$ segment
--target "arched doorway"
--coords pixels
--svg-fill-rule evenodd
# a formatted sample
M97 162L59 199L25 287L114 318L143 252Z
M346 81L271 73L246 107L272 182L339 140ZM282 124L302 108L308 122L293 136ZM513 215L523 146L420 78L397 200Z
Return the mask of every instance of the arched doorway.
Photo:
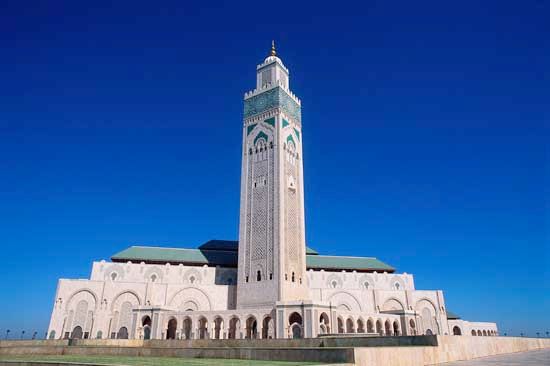
M453 329L453 335L462 335L461 329L457 326L454 326Z
M291 333L292 338L297 339L297 338L301 338L303 337L302 330L302 317L299 313L295 312L294 312L290 314L289 318L289 322Z
M354 327L354 323L353 319L349 318L346 321L346 332L349 333L353 333L355 332Z
M221 317L217 317L214 321L214 338L217 339L221 339L222 337L221 335L223 327L223 320Z
M118 332L117 337L117 339L128 339L128 329L125 327L121 327Z
M417 334L416 325L415 321L412 319L410 319L409 324L411 332L412 335L416 335Z
M483 330L482 334L484 335L482 336L487 336L487 334L486 330Z
M433 331L431 329L427 329L425 334L428 335L433 335Z
M397 320L394 320L393 325L393 334L394 336L398 336L400 335L399 324Z
M147 340L151 339L151 326L152 322L150 317L148 316L146 316L142 318L143 335L145 340Z
M472 336L476 336L477 335L475 330L472 330L471 333Z
M254 316L250 316L246 321L246 338L249 339L256 339L257 337L257 321L255 317Z
M205 317L201 317L199 320L199 339L207 339L209 338L208 331L208 323L206 318Z
M344 322L342 318L338 317L337 322L338 333L342 334L345 331L344 326Z
M76 326L73 330L71 334L71 338L74 339L82 339L83 335L82 327L78 326Z
M229 331L228 338L231 339L235 339L240 338L239 329L240 331L240 322L239 318L235 317L230 319L229 324Z
M378 319L376 323L376 332L381 336L385 335L384 334L383 325L382 320Z
M270 316L266 316L263 320L262 327L262 339L270 339L274 338L274 327L272 319Z
M322 334L329 334L330 332L330 328L329 319L328 315L324 312L320 314L319 321L319 333Z
M390 336L392 335L391 324L389 320L386 320L385 325L385 334L386 336Z
M183 322L183 335L184 339L191 339L192 337L192 322L191 318L187 317L186 317Z
M175 318L171 318L168 323L166 335L166 339L176 339L177 325L177 321Z
M481 330L477 330L477 336L482 336L482 334Z
M369 318L367 321L367 333L375 333L374 324L374 323L373 319Z
M365 333L364 321L362 319L358 319L357 322L357 333Z

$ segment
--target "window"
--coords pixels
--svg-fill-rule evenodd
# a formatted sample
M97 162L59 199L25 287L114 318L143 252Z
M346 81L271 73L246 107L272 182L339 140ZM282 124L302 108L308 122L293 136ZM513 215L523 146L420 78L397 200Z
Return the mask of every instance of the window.
M245 282L247 282L248 284L249 280L249 276L246 276Z
M257 273L257 279L256 279L259 283L261 280L261 271L258 270Z
M289 280L288 279L288 274L285 273L285 281Z
M157 275L155 274L153 274L150 279L151 279L151 282L155 282L157 279Z
M394 285L395 290L400 290L400 284L396 282Z
M194 284L195 280L195 278L196 277L192 276L189 278L189 282L192 284Z
M295 282L295 274L293 271L292 274L291 281L294 282Z
M111 273L111 277L112 281L115 281L117 277L117 273L116 272L112 272L114 273Z
M367 289L369 289L369 285L370 286L368 282L365 282L364 284L364 288Z
M274 274L270 273L269 278L271 281L273 279L273 275Z
M334 279L331 283L332 288L336 288L337 286L337 281L335 280Z

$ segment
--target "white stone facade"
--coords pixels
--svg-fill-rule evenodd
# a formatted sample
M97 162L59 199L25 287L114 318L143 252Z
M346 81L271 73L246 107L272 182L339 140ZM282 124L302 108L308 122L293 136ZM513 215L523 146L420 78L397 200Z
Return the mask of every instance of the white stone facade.
M339 270L334 266L309 268L306 260L302 150L301 101L289 90L289 71L273 51L257 69L257 88L245 95L242 160L241 203L238 255L235 265L215 265L207 257L205 265L198 264L197 259L182 260L177 264L170 258L162 260L152 258L134 261L94 262L90 278L81 280L60 279L58 285L48 333L51 339L68 338L199 339L316 337L321 334L338 333L366 333L382 335L452 334L459 335L497 335L498 331L495 323L473 323L455 318L449 319L442 291L415 290L413 275L362 267ZM229 257L226 248L209 252L216 256Z

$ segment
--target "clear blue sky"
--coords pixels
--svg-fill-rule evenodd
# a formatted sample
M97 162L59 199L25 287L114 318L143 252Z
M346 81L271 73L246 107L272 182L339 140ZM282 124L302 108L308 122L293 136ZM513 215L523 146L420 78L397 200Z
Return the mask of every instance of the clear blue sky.
M322 253L375 256L403 271L415 274L417 289L444 289L448 308L467 319L497 321L502 333L514 334L550 331L549 227L550 49L549 3L542 1L378 1L314 3L293 2L229 2L225 5L201 2L100 2L50 1L44 2L3 1L0 13L0 237L2 251L0 333L38 330L45 334L58 278L87 278L93 260L108 259L112 254L133 244L193 247L211 238L234 239L238 237L242 95L255 86L255 66L263 60L274 38L282 59L291 70L291 88L303 100L303 117L307 242Z

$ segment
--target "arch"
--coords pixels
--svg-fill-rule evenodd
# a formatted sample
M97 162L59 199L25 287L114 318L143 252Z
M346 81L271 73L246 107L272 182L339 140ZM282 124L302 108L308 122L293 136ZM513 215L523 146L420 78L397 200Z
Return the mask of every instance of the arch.
M369 318L367 321L367 333L374 333L375 331L374 322L372 318Z
M319 319L320 329L321 334L326 334L330 333L330 320L328 315L324 312L323 311L320 315Z
M184 339L192 339L192 321L190 317L185 317L183 321L183 335Z
M118 332L117 335L117 339L128 339L128 329L125 327L121 327Z
M245 324L246 328L246 339L256 339L257 337L257 320L255 316L251 315L249 315L246 320Z
M327 300L337 305L336 306L344 305L349 307L349 311L360 312L362 309L359 301L356 297L349 293L344 291L339 291L329 296L331 297Z
M393 325L393 335L395 336L399 336L400 334L399 322L396 320L394 320Z
M240 319L235 316L230 319L229 324L229 331L228 338L231 339L235 339L240 338L240 333L239 335L240 327Z
M327 288L331 288L335 289L338 288L342 288L343 284L343 282L340 276L336 274L332 273L327 278L325 282Z
M354 324L354 322L352 318L350 316L346 321L346 333L355 333Z
M365 333L365 328L363 319L359 318L357 321L357 328L356 332L359 333Z
M471 334L472 336L476 336L477 334L475 330L471 330Z
M385 335L384 334L383 324L381 319L378 319L376 322L376 332L381 336Z
M262 325L262 339L270 339L274 338L274 326L272 318L269 315L264 317Z
M411 330L411 334L414 335L416 335L417 334L416 325L415 321L412 319L409 320L409 325Z
M185 287L174 294L170 299L168 303L170 306L174 306L184 311L186 311L185 304L189 302L196 304L197 308L196 310L207 311L211 310L211 302L209 296L202 290L195 287Z
M402 311L405 309L402 303L398 299L394 298L388 298L384 303L382 307L382 311Z
M130 302L132 305L136 306L140 306L141 304L140 298L138 294L135 291L131 290L125 290L123 291L122 291L114 297L112 302L111 305L111 311L115 310L115 308L119 300L121 301L121 302L125 300ZM135 301L137 304L132 303Z
M461 331L460 327L456 326L454 326L452 330L453 331L453 335L462 335L462 331Z
M53 340L51 339L55 339L56 334L55 330L51 330L53 331L50 331L48 339Z
M78 295L82 294L86 294L86 293L92 296L94 302L93 307L94 311L96 309L98 301L97 296L92 290L87 288L77 290L70 295L66 304L66 310L69 310L69 306L70 306L73 299Z
M338 333L344 333L344 322L342 318L340 317L338 317L337 320L337 327Z
M262 131L260 131L255 137L253 141L253 144L256 145L257 141L261 139L265 140L266 145L269 140L268 136Z
M166 333L166 339L176 339L177 327L177 320L175 317L171 317L169 321L168 321Z
M487 331L485 330L483 330L482 334L484 335L482 336L487 336Z
M392 332L391 323L389 319L387 320L386 320L384 324L385 326L385 335L388 336L392 335Z
M477 330L477 336L482 336L482 334L481 330Z
M83 335L83 331L81 326L77 326L73 328L70 339L82 339Z
M199 271L195 268L191 268L186 271L183 275L183 282L188 285L193 286L195 286L202 283L202 276Z
M436 308L433 303L428 299L424 298L416 302L416 311L420 314L421 330L424 329L424 334L428 334L427 331L429 330L433 333L432 329L436 329L437 325L435 322Z
M360 277L358 282L360 287L365 290L369 290L374 289L374 283L375 283L371 275L364 275Z
M214 318L214 339L221 339L222 337L223 322L223 318L220 316L218 316Z
M289 324L297 323L301 325L302 323L302 317L298 312L294 312L290 314L288 320L289 318Z
M427 335L433 335L433 331L431 329L427 329L425 333Z
M100 329L99 331L97 331L96 335L96 339L102 339L103 337L103 333Z
M209 338L208 329L208 322L206 318L204 317L200 317L198 322L199 326L198 333L199 331L199 339L207 339Z

